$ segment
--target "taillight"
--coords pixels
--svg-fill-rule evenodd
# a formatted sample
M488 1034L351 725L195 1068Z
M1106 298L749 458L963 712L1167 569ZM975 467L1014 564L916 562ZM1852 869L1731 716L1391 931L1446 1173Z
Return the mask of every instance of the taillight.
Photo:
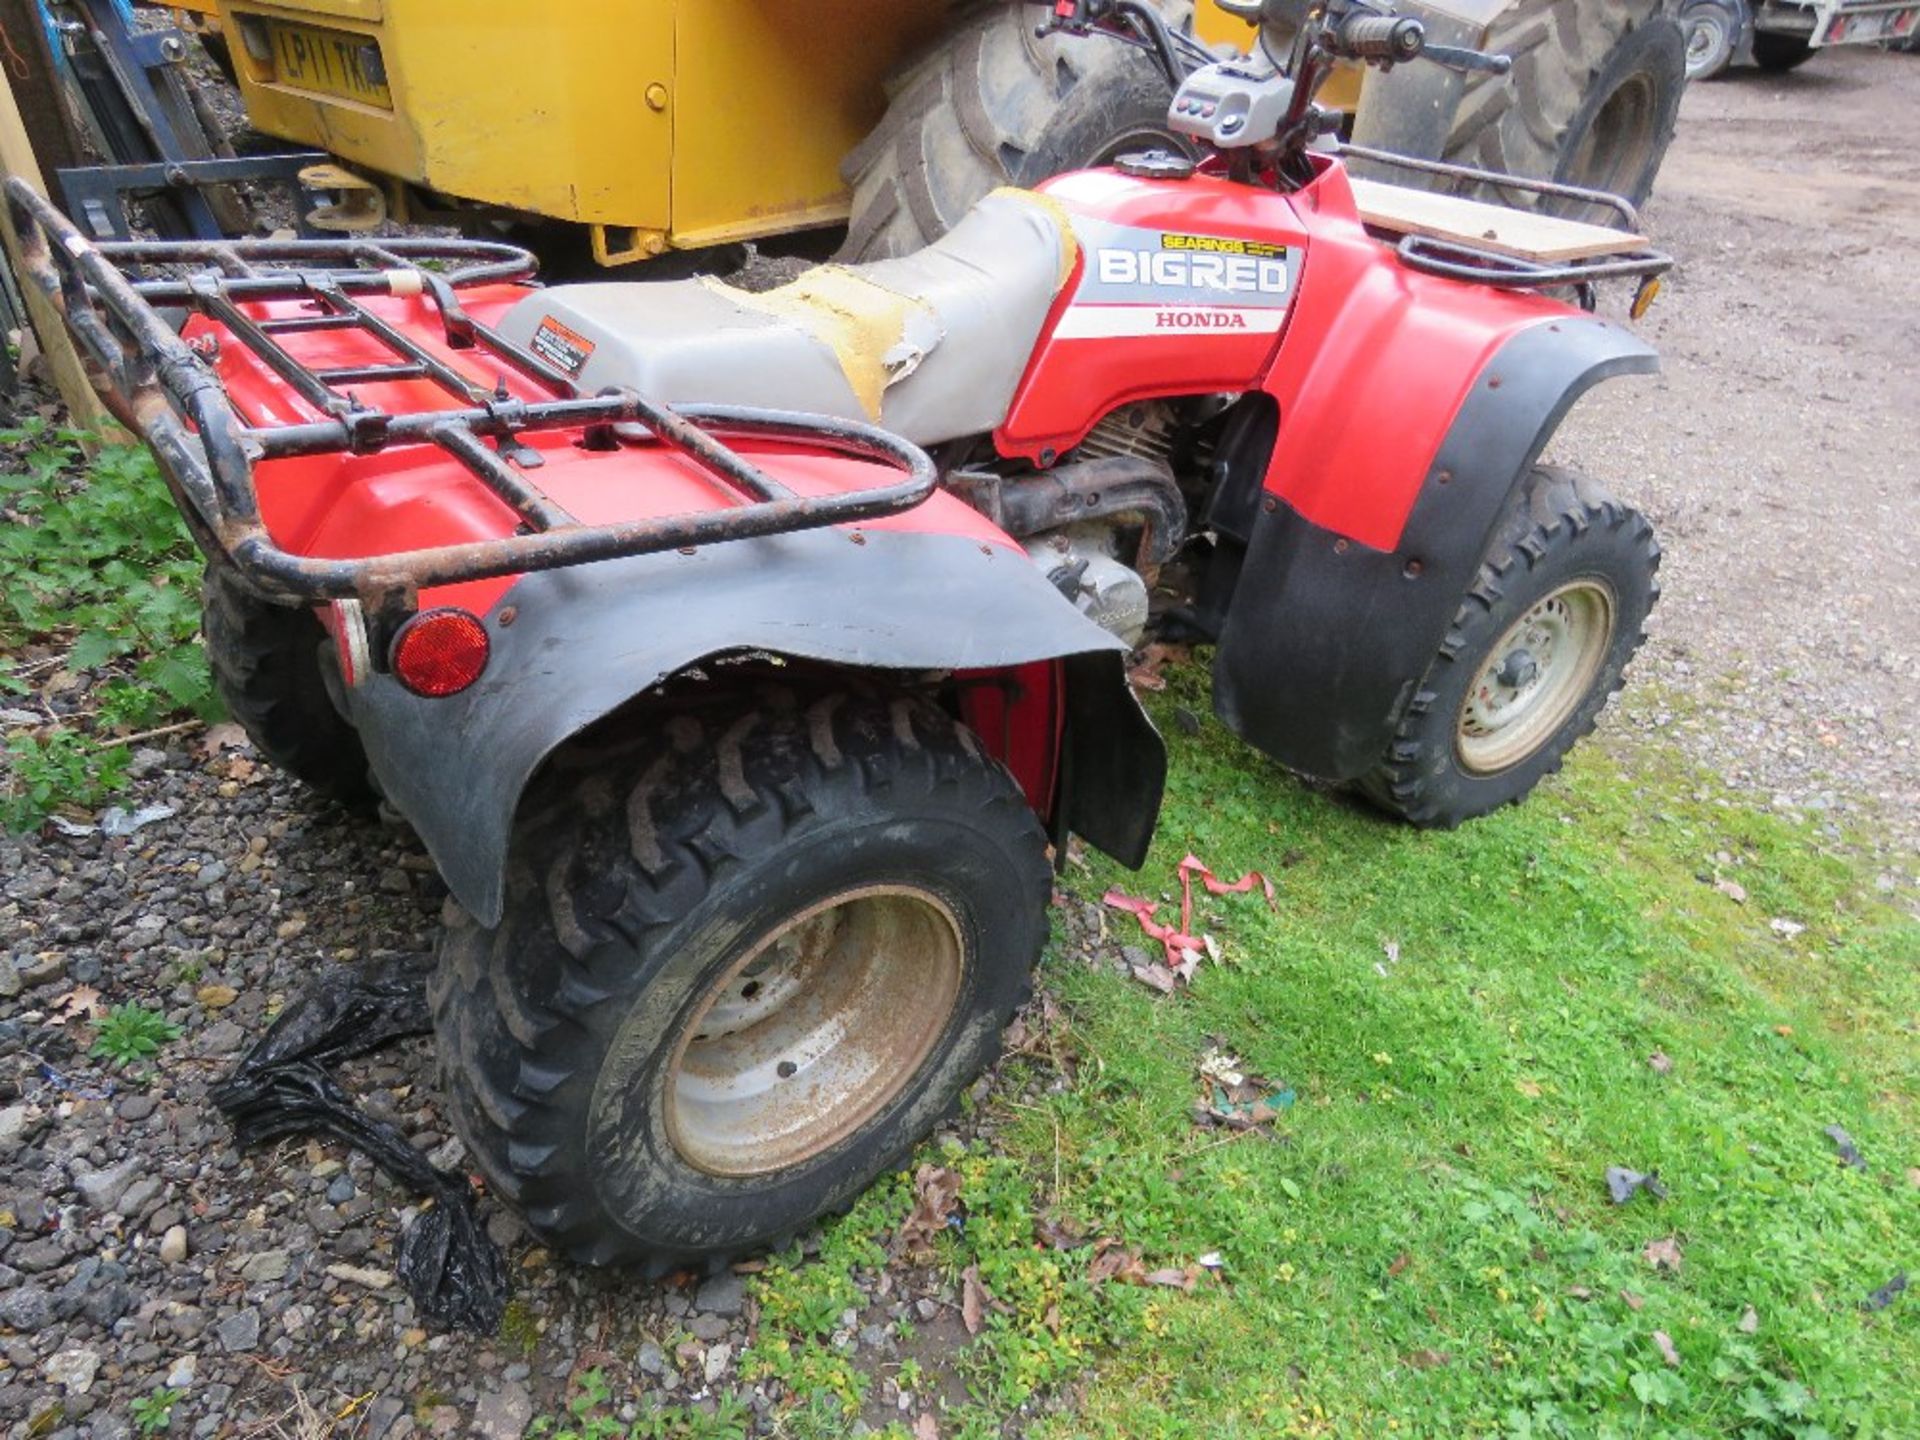
M464 691L480 677L490 659L490 639L481 621L466 611L449 608L423 612L408 620L398 631L391 649L391 669L408 690L426 698L442 698Z

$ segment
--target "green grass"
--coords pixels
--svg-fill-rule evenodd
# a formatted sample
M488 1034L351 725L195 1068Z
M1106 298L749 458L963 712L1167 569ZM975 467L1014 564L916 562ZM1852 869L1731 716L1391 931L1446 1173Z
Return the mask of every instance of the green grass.
M985 1434L1033 1392L1053 1397L1038 1433L1066 1436L1497 1435L1913 1436L1920 1433L1920 1291L1870 1314L1860 1302L1899 1271L1920 1271L1920 929L1872 899L1858 872L1800 825L1741 806L1657 754L1624 764L1592 745L1527 804L1448 834L1416 834L1309 791L1212 725L1192 740L1173 727L1173 789L1151 861L1138 877L1098 862L1062 882L1081 907L1111 885L1175 896L1174 865L1191 849L1223 875L1258 866L1279 881L1277 914L1250 897L1195 899L1227 962L1202 967L1190 992L1164 998L1077 952L1060 924L1042 978L1061 1003L1079 1063L1073 1085L1017 1104L1018 1068L996 1089L997 1153L959 1156L969 1221L941 1258L951 1274L976 1263L1000 1309L960 1360L974 1403L948 1417L961 1434ZM773 1270L761 1283L766 1373L851 1394L869 1383L822 1339L822 1322L908 1202L905 1180L881 1188L831 1233L819 1263ZM1194 1128L1195 1064L1216 1043L1298 1094L1273 1141ZM1086 1284L1087 1252L1036 1248L1031 1217L1045 1210L1140 1248L1150 1268L1220 1251L1225 1267L1190 1292ZM1601 1177L1609 1164L1658 1171L1672 1193L1612 1207ZM1201 667L1187 666L1155 706L1205 709ZM1108 910L1098 961L1139 940L1131 918ZM1822 1127L1851 1131L1871 1170L1841 1167ZM1654 1270L1643 1249L1672 1237L1684 1256L1678 1273ZM1737 879L1744 906L1711 886ZM1774 917L1807 927L1783 937Z
M186 712L210 718L220 711L198 635L200 558L149 453L143 447L104 446L82 461L84 435L36 423L0 433L0 658L0 702L16 705L52 680L68 689L83 676L93 681L84 705L45 725L12 731L0 746L0 826L27 831L63 805L91 810L123 785L129 756L118 740ZM22 664L19 656L30 644L53 651L53 660Z

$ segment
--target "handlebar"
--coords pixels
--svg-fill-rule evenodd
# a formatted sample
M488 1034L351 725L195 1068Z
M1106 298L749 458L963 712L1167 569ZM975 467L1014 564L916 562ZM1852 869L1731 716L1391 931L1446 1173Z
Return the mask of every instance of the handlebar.
M1425 48L1425 26L1416 18L1360 13L1350 15L1336 27L1323 32L1322 45L1335 57L1374 63L1404 63L1419 57Z

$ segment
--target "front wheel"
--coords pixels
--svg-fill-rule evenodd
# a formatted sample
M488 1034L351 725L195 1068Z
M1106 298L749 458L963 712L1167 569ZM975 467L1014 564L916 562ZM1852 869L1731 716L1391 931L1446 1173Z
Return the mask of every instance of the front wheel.
M1645 622L1658 594L1659 548L1646 517L1612 498L1599 484L1571 471L1541 466L1532 471L1508 520L1497 535L1429 670L1417 689L1382 760L1359 788L1375 803L1420 826L1447 828L1523 798L1594 725L1607 700L1622 684L1624 668L1643 640Z
M687 707L608 749L574 749L537 781L514 839L505 916L490 931L453 916L432 994L444 1073L457 1127L489 1181L550 1244L587 1263L638 1263L655 1272L756 1250L845 1205L924 1136L997 1053L1002 1027L1025 998L1046 931L1050 881L1042 829L1010 775L943 711L921 696L839 693Z

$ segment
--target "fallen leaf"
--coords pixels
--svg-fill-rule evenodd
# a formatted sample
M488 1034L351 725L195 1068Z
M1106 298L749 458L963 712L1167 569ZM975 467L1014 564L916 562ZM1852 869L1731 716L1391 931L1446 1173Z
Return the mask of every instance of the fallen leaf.
M50 1003L49 1007L51 1024L63 1025L74 1019L96 1019L105 1012L100 993L93 987L84 984L76 986Z
M226 778L236 781L244 782L252 779L257 769L255 762L245 757L235 756L226 763Z
M1643 1255L1647 1262L1657 1270L1678 1272L1682 1265L1682 1251L1676 1237L1669 1236L1649 1243L1643 1250Z
M1569 1297L1584 1301L1592 1298L1592 1292L1587 1286L1575 1285L1568 1288L1567 1293Z
M1664 1361L1670 1367L1679 1368L1681 1363L1680 1358L1669 1335L1664 1330L1655 1330L1652 1334L1652 1338Z
M1071 1250L1090 1243L1071 1220L1055 1220L1050 1217L1043 1216L1035 1220L1034 1231L1036 1242L1048 1248L1058 1250Z
M1909 1167L1906 1173L1907 1178L1910 1185L1916 1188L1920 1188L1920 1167Z
M1647 1062L1650 1068L1659 1074L1665 1075L1671 1072L1674 1062L1662 1051L1656 1050L1649 1057Z
M1402 1250L1390 1264L1387 1271L1388 1277L1398 1277L1410 1264L1411 1257L1409 1252Z
M1756 1308L1752 1304L1748 1304L1745 1308L1737 1326L1741 1333L1751 1335L1756 1333L1759 1327L1759 1319Z
M1178 987L1174 974L1159 962L1153 962L1143 966L1138 965L1132 966L1132 974L1135 979L1164 994L1171 994Z
M936 1418L931 1411L922 1411L915 1420L914 1433L915 1440L939 1440L939 1433Z
M1792 938L1804 933L1807 927L1802 923L1783 917L1776 917L1769 920L1769 927L1773 932L1786 938Z
M1791 1025L1782 1024L1774 1027L1775 1033L1784 1038L1791 1038L1795 1032Z
M989 1297L980 1279L977 1265L970 1265L962 1272L962 1318L969 1335L977 1335L982 1327L985 1307Z
M916 1169L913 1184L915 1197L913 1207L894 1238L894 1253L914 1263L925 1264L934 1257L934 1238L948 1228L958 1204L961 1179L956 1171L928 1163Z
M1736 882L1722 878L1717 878L1713 883L1713 888L1733 901L1737 904L1746 904L1748 897L1748 892Z
M1110 1281L1126 1284L1139 1284L1144 1280L1145 1270L1138 1254L1114 1241L1103 1240L1088 1268L1087 1277L1090 1284L1096 1285Z
M202 758L211 758L223 751L231 749L250 748L251 743L243 727L231 720L210 726L203 736L196 748Z
M1144 1285L1176 1288L1185 1291L1191 1291L1197 1282L1198 1272L1197 1266L1185 1269L1169 1268L1158 1269L1147 1273L1141 1278Z
M1406 1355L1406 1362L1412 1367L1423 1370L1442 1367L1450 1362L1451 1356L1449 1352L1443 1352L1432 1349L1420 1349Z
M1542 1088L1538 1082L1528 1078L1517 1078L1513 1083L1516 1090L1525 1097L1532 1099L1540 1099L1543 1093Z
M201 986L196 992L196 999L203 1008L210 1010L217 1010L232 1005L238 997L238 992L234 987L222 984L211 983Z

